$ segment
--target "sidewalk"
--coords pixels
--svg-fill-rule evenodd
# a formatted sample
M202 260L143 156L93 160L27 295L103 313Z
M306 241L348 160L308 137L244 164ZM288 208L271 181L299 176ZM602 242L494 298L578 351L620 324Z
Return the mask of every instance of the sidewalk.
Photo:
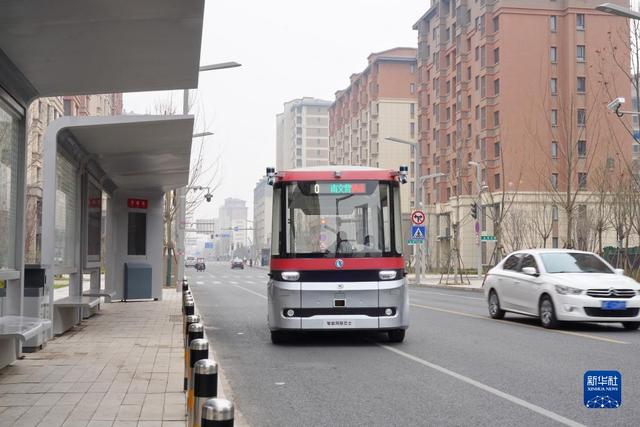
M407 277L408 282L413 286L446 289L457 289L476 292L482 292L483 290L482 286L483 278L479 278L475 275L463 276L464 282L457 285L453 284L453 275L450 275L447 282L447 276L438 274L422 274L419 286L415 284L415 274L408 274Z
M184 426L183 359L181 305L181 294L172 289L164 289L162 301L154 301L102 304L100 312L70 331L48 342L44 350L29 354L0 371L0 426L16 425L22 427L39 425L48 427L61 426Z

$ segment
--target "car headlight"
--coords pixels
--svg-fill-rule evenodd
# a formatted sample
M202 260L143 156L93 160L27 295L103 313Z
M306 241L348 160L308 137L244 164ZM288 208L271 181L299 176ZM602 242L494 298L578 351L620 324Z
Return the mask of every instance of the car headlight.
M584 291L581 289L576 288L560 285L555 285L555 289L557 293L564 295L577 295L582 293Z

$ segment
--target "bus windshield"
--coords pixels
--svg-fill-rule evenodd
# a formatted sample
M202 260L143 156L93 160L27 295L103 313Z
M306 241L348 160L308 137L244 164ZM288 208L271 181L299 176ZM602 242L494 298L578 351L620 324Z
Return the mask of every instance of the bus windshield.
M314 182L287 183L283 188L284 217L284 233L279 234L285 242L280 242L283 255L289 257L365 257L398 256L402 245L396 243L395 221L400 222L398 191L388 182L369 181L353 182Z

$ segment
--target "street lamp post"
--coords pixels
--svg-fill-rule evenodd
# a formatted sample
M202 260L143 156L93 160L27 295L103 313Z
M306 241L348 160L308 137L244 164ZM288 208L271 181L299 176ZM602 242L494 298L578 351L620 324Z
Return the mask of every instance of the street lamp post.
M419 182L421 153L419 142L415 142L393 137L386 137L385 140L394 143L398 143L408 145L413 148L414 156L414 181L413 185L414 191L414 209L418 209L418 201L421 200L420 193L420 186ZM416 244L413 249L414 259L416 259L416 277L415 275L416 284L420 284L420 279L421 271L419 270L420 266L418 261L419 257L419 249Z
M634 11L628 8L611 3L604 3L596 7L596 10L610 14L637 20L640 20L640 13Z
M482 208L482 192L481 175L480 162L470 161L469 160L468 165L476 167L476 179L478 199L477 204L477 216L475 224L475 230L477 234L478 242L477 270L478 277L482 277L482 245L480 239L480 219L483 213Z
M186 221L186 193L184 188L178 188L176 191L176 196L179 204L178 211L179 222L176 231L176 244L179 248L177 259L177 273L176 278L181 279L184 275L184 251L185 247L184 242L185 237L184 232L184 224ZM199 72L225 69L239 67L242 65L236 62L225 62L223 63L212 64L199 67ZM189 89L184 89L183 94L183 114L188 116L189 110ZM167 285L170 285L171 271L171 260L168 256L167 267ZM211 133L205 132L201 134L195 134L199 137L203 136L207 136ZM176 288L179 288L177 284L180 280L176 280Z

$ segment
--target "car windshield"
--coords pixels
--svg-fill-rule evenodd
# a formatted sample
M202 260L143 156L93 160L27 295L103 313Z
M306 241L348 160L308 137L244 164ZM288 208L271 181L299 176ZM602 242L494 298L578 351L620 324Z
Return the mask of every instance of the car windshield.
M393 197L393 193L397 193L390 184L374 181L359 182L300 182L287 185L285 202L286 210L286 256L321 257L348 257L397 256L402 246L395 242L394 217L399 217L399 201Z
M614 274L610 267L598 257L592 254L576 252L551 252L539 254L548 273L599 273Z

